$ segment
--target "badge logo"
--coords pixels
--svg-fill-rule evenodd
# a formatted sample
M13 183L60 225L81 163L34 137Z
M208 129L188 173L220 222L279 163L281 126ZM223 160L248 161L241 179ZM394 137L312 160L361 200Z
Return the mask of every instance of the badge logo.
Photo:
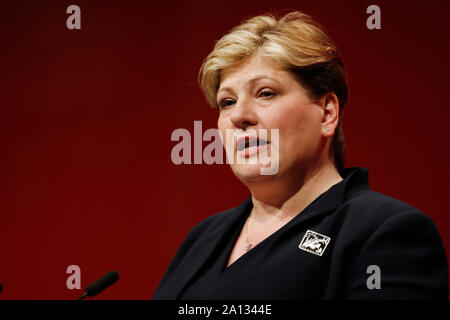
M326 236L310 230L307 230L301 242L300 243L298 248L300 249L319 256L322 256L325 250L331 239L330 238Z

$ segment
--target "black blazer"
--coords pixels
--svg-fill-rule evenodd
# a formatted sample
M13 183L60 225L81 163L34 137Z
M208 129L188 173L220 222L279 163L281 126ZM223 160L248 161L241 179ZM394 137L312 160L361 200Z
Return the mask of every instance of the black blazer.
M429 217L408 204L371 190L368 181L368 169L353 166L340 172L344 179L319 196L305 209L270 238L270 244L257 246L247 253L254 255L247 266L232 284L233 288L239 287L238 291L227 291L226 286L213 296L205 295L205 299L400 299L448 299L448 272L445 252L437 228ZM215 253L222 249L223 243L229 241L231 231L239 227L249 214L252 207L251 197L238 207L216 214L201 222L191 230L173 258L152 299L179 299L183 291L187 289L193 280L201 274ZM379 275L379 289L373 287L375 274Z

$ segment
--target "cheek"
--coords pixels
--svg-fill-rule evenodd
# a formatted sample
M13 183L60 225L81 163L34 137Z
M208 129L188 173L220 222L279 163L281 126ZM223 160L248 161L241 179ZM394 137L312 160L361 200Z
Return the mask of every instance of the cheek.
M233 139L232 134L231 136L229 132L229 136L228 139L230 139L229 143L227 143L227 129L232 129L230 125L230 122L228 118L219 115L219 117L217 123L217 127L220 134L221 141L227 153L232 151L231 147L233 146L229 144L230 143L232 143Z
M270 119L270 128L279 128L279 139L280 151L283 153L294 153L298 152L302 153L311 146L315 145L320 134L320 129L321 117L315 106L307 105L309 106L297 106L284 112L280 112L275 116Z
M224 119L224 118L219 115L217 123L217 127L220 133L222 138L222 142L224 142L223 139L225 138L226 132L226 123Z
M280 136L290 137L298 135L301 132L305 132L312 122L311 116L304 108L300 107L295 108L291 108L285 109L280 108L277 112L267 116L266 118L265 125L270 128L280 130Z

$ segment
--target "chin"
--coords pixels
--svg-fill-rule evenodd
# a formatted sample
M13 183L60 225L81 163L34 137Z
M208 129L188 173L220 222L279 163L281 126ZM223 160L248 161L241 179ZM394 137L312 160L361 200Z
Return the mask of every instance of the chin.
M267 180L274 176L272 175L265 175L261 174L261 170L265 168L266 168L267 171L268 166L265 166L260 164L250 165L246 164L240 165L237 164L232 166L232 170L239 180L241 180L243 183L260 181Z

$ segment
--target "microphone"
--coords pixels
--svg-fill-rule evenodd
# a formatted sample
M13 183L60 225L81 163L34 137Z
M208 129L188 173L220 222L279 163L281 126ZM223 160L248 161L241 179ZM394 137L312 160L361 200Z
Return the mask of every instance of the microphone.
M87 296L92 297L94 296L108 287L114 283L119 279L119 274L115 271L110 271L107 273L102 277L92 283L88 286L86 288L84 293L76 300L81 300L85 298Z

